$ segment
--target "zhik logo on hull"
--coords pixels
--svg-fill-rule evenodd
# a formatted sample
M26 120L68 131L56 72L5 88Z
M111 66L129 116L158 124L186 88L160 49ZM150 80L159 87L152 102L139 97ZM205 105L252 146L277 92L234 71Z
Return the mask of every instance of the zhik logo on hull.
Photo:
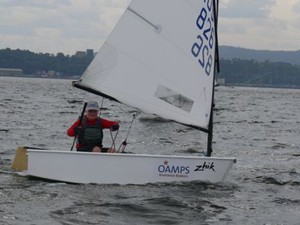
M215 167L214 162L205 162L201 165L196 165L196 169L193 171L200 171L211 170L215 172L214 165Z

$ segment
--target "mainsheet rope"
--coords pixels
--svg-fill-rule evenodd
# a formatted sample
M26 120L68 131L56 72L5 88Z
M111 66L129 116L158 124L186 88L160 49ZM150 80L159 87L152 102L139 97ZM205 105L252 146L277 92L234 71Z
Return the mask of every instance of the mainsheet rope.
M129 136L132 126L134 121L141 112L139 110L137 113L133 114L132 119L130 123L130 125L127 132L125 139L120 145L117 151L118 152L120 152L121 147L122 148L121 153L124 153L127 145L127 140ZM118 135L119 131L118 129L116 132L114 136L112 130L110 130L110 135L112 140L112 144L110 148L110 149L115 148L116 150L116 139ZM103 108L104 102L104 98L102 98L101 105L100 109L99 116L101 115L101 109Z

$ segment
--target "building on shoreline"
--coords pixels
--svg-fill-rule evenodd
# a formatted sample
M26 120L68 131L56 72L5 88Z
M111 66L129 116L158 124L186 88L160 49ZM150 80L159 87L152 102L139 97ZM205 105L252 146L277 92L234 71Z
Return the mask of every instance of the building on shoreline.
M21 69L11 68L0 68L0 76L23 76L23 71Z

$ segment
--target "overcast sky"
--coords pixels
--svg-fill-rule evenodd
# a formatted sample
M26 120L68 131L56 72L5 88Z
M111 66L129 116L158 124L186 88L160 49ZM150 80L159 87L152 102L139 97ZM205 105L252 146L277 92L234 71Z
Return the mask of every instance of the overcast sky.
M56 53L60 52L73 55L77 50L84 51L89 48L91 48L97 51L130 1L131 0L0 0L0 49L6 48L17 49L27 49L34 52L43 52ZM220 0L219 29L219 44L256 49L281 50L300 50L300 0Z

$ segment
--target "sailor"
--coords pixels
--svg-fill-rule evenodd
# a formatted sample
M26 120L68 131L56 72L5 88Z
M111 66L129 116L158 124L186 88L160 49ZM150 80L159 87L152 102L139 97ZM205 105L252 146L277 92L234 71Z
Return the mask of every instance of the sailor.
M97 101L91 101L87 102L85 114L82 119L81 124L79 119L74 122L72 126L67 130L67 135L71 137L77 136L77 141L76 145L77 151L92 152L115 152L115 149L113 148L106 149L102 147L103 133L103 129L110 129L111 131L115 131L119 129L119 125L118 122L112 121L98 117L99 111L99 107Z

